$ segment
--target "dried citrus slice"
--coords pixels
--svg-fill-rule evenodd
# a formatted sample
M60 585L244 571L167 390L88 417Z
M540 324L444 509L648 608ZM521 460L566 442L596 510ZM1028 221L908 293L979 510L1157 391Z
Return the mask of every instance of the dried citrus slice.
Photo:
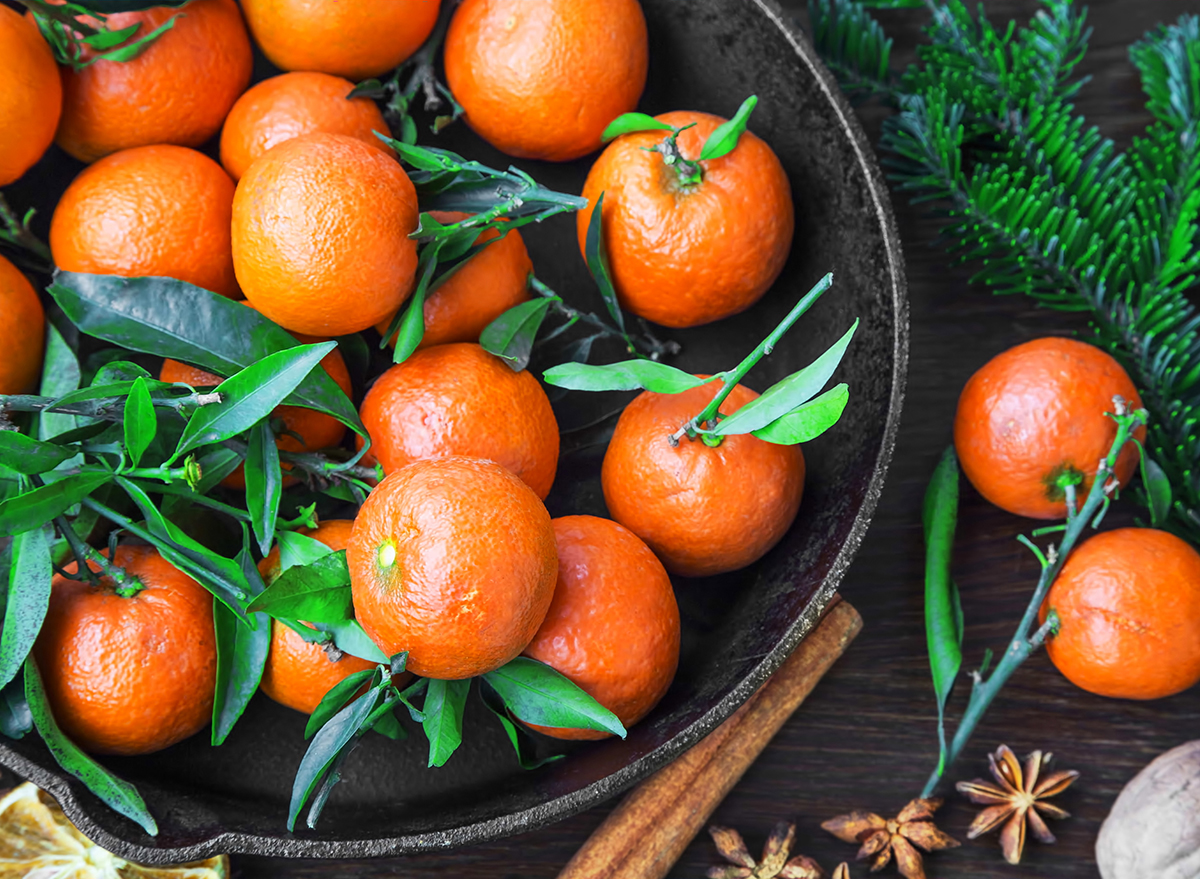
M150 868L128 862L95 845L78 831L49 796L27 781L0 798L0 879L37 876L53 877L57 879L226 879L229 873L228 858L224 855L199 862L175 867Z

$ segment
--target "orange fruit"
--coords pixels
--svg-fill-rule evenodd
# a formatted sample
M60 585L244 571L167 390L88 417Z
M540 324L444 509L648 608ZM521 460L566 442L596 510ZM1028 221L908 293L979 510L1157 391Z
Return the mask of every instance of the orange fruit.
M494 320L509 309L529 299L529 277L532 271L532 264L520 233L512 229L500 240L480 251L428 296L424 305L425 330L419 348L455 342L477 342L483 330ZM431 215L440 223L447 225L466 219L469 214L459 212L431 211ZM488 229L479 236L479 242L495 239L500 233L494 229ZM375 326L381 335L387 332L394 315ZM394 346L394 336L389 342Z
M242 8L254 38L269 60L283 70L320 71L357 81L385 73L409 58L428 38L437 20L440 0L406 0L402 2L371 0L242 0Z
M480 136L505 153L520 157L564 162L600 149L602 132L614 118L635 108L645 86L648 67L648 37L644 15L638 0L465 0L455 12L446 37L444 60L448 86L465 111L465 120Z
M56 266L66 271L138 277L171 277L229 297L239 294L233 268L230 232L234 184L218 163L193 149L171 145L156 145L123 150L86 167L72 182L55 208L50 227L50 245Z
M524 654L552 666L615 714L627 729L643 718L665 694L677 669L680 646L680 617L671 582L661 562L637 536L614 521L590 516L569 516L553 520L558 556L557 582L549 612ZM596 739L608 737L610 733L581 729L559 729L534 726L538 731L562 739Z
M389 656L408 650L407 669L417 675L440 679L464 679L492 671L519 655L536 633L545 616L554 591L557 567L554 528L543 504L528 486L498 464L477 458L451 457L421 460L388 475L369 495L356 517L347 552L355 615L366 632Z
M296 137L264 153L241 177L234 199L232 225L233 258L237 279L247 298L267 317L289 330L306 334L336 336L361 331L394 314L411 292L417 261L416 242L408 237L418 226L416 190L397 161L380 150L345 135L317 133Z
M5 6L0 6L0 117L5 123L0 129L0 186L6 186L19 178L40 159L53 140L62 110L62 86L54 56L32 20Z
M216 646L213 622L213 599L203 587L162 558L153 547L124 545L117 547L113 561L146 587L129 598L118 595L111 580L103 578L99 586L55 574L47 614L34 650L54 716L66 734L83 749L98 754L138 755L161 750L198 732L210 721L216 680ZM74 574L78 566L73 562L64 570Z
M1163 531L1145 528L1124 528L1095 535L1076 548L1068 558L1050 590L1041 609L1042 622L1052 608L1061 620L1058 633L1046 641L1047 652L1055 665L1072 683L1090 692L1109 697L1148 700L1176 694L1200 682L1200 554L1182 539Z
M1065 473L1083 477L1076 489L1077 503L1082 505L1100 461L1110 450L1118 432L1116 422L1104 413L1114 411L1113 396L1122 396L1132 408L1141 408L1141 400L1127 373L1111 356L1093 346L1070 339L1049 337L1020 344L994 357L969 379L959 398L954 427L954 445L965 475L985 499L1011 513L1041 519L1054 519L1066 517L1065 494L1057 482ZM1136 445L1131 442L1122 451L1115 466L1116 476L1123 486L1131 478L1138 462ZM1144 425L1133 434L1140 441L1145 435Z
M773 444L749 435L729 435L715 448L685 437L672 447L667 437L704 409L720 390L720 382L712 382L678 394L641 393L621 414L602 464L602 489L611 516L647 543L669 572L690 577L706 576L739 569L759 559L780 540L796 516L802 495L805 472L804 459L799 447ZM719 412L728 416L759 395L738 384L722 404Z
M346 99L355 84L339 77L317 72L294 72L270 78L256 84L240 97L228 114L221 133L220 148L221 163L236 182L256 159L271 147L300 135L318 132L340 134L356 138L387 153L391 151L373 132L390 136L390 130L376 104L368 98Z
M591 168L582 192L591 205L577 214L577 233L581 251L585 250L586 234L594 206L603 193L603 229L613 282L622 306L644 318L669 327L689 327L715 321L746 310L763 296L783 269L790 250L794 229L794 215L789 180L777 156L765 142L746 130L734 150L724 156L698 163L704 172L702 182L684 186L675 168L666 164L663 155L650 149L663 141L664 131L626 134L609 145ZM726 120L711 114L679 111L656 116L658 120L677 127L694 125L678 135L678 148L686 159L697 160L709 135Z
M539 382L527 371L516 372L477 344L459 343L425 348L383 373L365 395L359 415L373 442L369 451L388 475L419 459L443 456L483 457L501 464L529 485L540 498L545 498L554 482L559 448L558 426L548 399Z
M349 654L342 654L336 660L322 644L306 641L288 626L272 619L272 638L260 686L263 692L276 702L311 715L329 689L351 675L374 667L374 663ZM325 520L316 529L300 532L323 543L336 552L347 547L353 524L352 520ZM280 574L280 551L277 545L258 565L266 585L270 586Z
M235 0L193 0L182 9L158 7L142 11L113 13L106 18L110 31L140 24L131 40L138 40L178 14L176 23L129 62L99 60L77 72L66 68L62 69L63 112L56 139L61 148L82 161L91 162L119 150L154 144L198 146L216 134L229 110L251 80L252 47Z
M28 392L36 388L41 371L45 336L45 322L43 306L36 292L24 274L9 260L0 255L0 335L4 340L3 353L0 357L0 394L16 394Z

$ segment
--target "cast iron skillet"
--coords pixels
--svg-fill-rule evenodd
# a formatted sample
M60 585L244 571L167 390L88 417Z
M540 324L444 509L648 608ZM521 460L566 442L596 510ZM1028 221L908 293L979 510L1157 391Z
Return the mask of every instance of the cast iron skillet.
M684 346L675 364L696 372L732 367L824 272L833 270L836 284L746 382L759 390L810 361L859 317L861 325L837 378L850 386L850 406L837 428L804 448L809 472L800 516L781 544L755 566L732 575L675 583L684 621L683 656L676 681L658 708L626 739L566 746L546 741L539 747L569 751L566 759L530 773L520 770L499 727L473 694L468 705L464 746L443 769L429 770L419 730L405 743L370 735L351 758L316 831L286 832L285 820L292 777L303 752L303 716L258 695L223 748L210 748L206 732L154 756L105 759L113 770L139 787L162 830L156 839L108 809L58 768L37 735L0 743L0 762L51 792L84 834L121 856L152 864L192 860L220 852L303 857L365 857L475 843L547 824L615 795L677 756L725 719L773 672L816 622L857 549L879 496L897 429L907 360L907 310L900 247L885 189L866 141L828 72L773 0L642 0L651 34L651 73L641 110L698 109L730 117L747 94L761 98L750 127L777 151L791 179L797 212L796 242L785 272L763 301L746 313L713 326L664 333ZM600 308L575 243L574 218L564 216L525 233L537 273L570 301ZM605 513L598 482L605 422L597 429L567 434L555 489L548 501L552 514ZM8 193L15 204L40 204L42 224L80 166L56 149ZM578 193L590 163L586 159L566 165L517 162L547 186ZM556 402L564 428L583 426L613 408L612 401L575 393ZM436 142L496 167L509 163L460 124L443 133ZM257 79L274 73L260 57Z

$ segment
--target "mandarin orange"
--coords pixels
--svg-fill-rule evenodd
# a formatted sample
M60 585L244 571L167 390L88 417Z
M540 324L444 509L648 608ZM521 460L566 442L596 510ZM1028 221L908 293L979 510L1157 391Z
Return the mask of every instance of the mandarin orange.
M32 20L5 6L0 6L0 118L5 122L0 128L0 186L6 186L19 178L40 159L53 140L62 110L62 85L53 53Z
M3 352L0 356L0 394L19 394L35 390L41 373L45 336L45 320L43 306L33 286L22 272L9 260L0 255L0 338L4 339Z

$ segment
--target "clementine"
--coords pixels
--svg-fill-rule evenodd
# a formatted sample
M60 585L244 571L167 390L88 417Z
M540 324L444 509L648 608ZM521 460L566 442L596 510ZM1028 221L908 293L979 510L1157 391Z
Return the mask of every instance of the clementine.
M464 679L492 671L519 655L536 633L545 616L554 591L557 567L554 528L542 503L527 485L498 464L477 458L447 457L419 461L389 474L369 496L357 515L347 550L355 614L365 631L389 655L408 650L407 669L418 675L440 679Z
M554 667L618 717L626 729L642 719L666 693L678 665L680 645L680 616L671 583L664 566L636 535L612 520L580 515L553 519L558 555L558 576L549 612L524 654ZM539 731L561 739L596 739L608 737L610 733L581 729L535 728Z
M541 499L549 493L557 467L559 436L556 420L548 399L539 382L527 371L515 372L477 344L459 343L424 348L382 374L364 397L359 415L372 440L370 452L388 474L422 458L456 455L485 458L502 465L528 484Z
M9 260L0 255L0 338L5 339L0 359L0 394L17 394L34 390L41 372L45 334L44 310L38 295L24 274Z
M692 126L677 135L678 152L686 159L697 161L703 179L696 183L684 182L678 162L669 165L655 148L665 139L662 130L622 135L606 148L588 174L582 193L591 205L577 214L577 231L580 248L585 251L587 230L595 205L603 193L602 226L614 285L622 306L642 317L668 327L689 327L707 323L744 311L760 299L782 271L791 247L794 228L793 204L787 175L772 149L749 130L742 133L734 150L719 158L698 161L707 137L726 120L711 114L680 111L654 117L674 127Z
M0 6L0 117L5 123L0 129L0 187L15 181L40 159L53 140L62 110L62 86L53 54L32 20L5 6Z
M644 15L637 0L466 0L456 9L446 37L444 61L448 85L465 112L464 118L479 135L505 153L523 158L568 161L599 149L604 129L616 117L635 108L644 88L648 69L648 38Z
M1063 479L1078 479L1077 496L1080 502L1090 487L1100 460L1109 452L1118 432L1116 422L1104 413L1113 411L1113 396L1122 396L1134 409L1141 406L1140 396L1126 372L1110 355L1090 345L1070 339L1049 337L1020 344L994 357L969 379L959 399L954 428L954 445L966 476L983 497L1011 514L1051 520L1067 516ZM1119 455L1115 469L1120 484L1128 483L1137 465L1137 448L1132 442ZM1133 434L1140 441L1146 436L1144 425Z
M135 277L172 277L229 297L236 297L238 289L233 269L230 228L235 185L217 162L192 149L171 145L156 145L124 150L100 160L80 173L65 191L51 218L50 245L56 266L67 271Z
M99 586L57 574L53 579L49 608L34 650L54 716L69 737L87 751L102 754L138 755L161 750L200 731L210 720L216 680L216 646L213 622L213 599L203 587L162 558L153 547L118 545L112 562L140 581L143 588L128 598L118 594L111 579L101 578ZM64 569L73 575L78 567L73 562Z
M437 20L440 0L386 0L337 0L242 0L242 8L255 39L266 56L279 68L290 71L318 71L357 80L381 75L408 59L428 38Z
M318 133L296 137L264 153L242 176L234 196L232 226L233 261L238 281L247 298L267 317L291 331L314 335L343 335L363 330L394 314L410 293L417 263L416 242L407 236L417 228L418 214L416 191L398 162L381 151L345 135Z
M512 229L501 239L481 250L430 294L424 304L425 331L419 348L455 342L477 342L484 329L501 314L529 298L529 277L532 271L532 264L520 233ZM431 211L433 218L446 226L468 218L469 214L459 212ZM479 236L478 243L495 239L500 235L496 229L488 229ZM386 333L392 321L390 317L377 325L376 329L382 334ZM394 346L394 337L388 341Z
M776 445L749 435L728 435L715 449L696 439L683 438L674 447L667 438L712 401L721 387L717 381L676 394L641 393L621 414L602 464L602 487L610 515L648 544L669 572L690 577L706 576L739 569L759 559L780 540L796 516L801 499L805 473L804 459L799 446ZM719 412L728 416L759 395L738 384L722 404Z
M1167 532L1145 528L1124 528L1093 535L1069 556L1040 609L1043 623L1051 609L1060 617L1059 631L1045 643L1051 660L1066 677L1082 689L1107 697L1147 700L1170 696L1200 682L1200 555L1185 541Z
M194 0L181 9L162 7L107 15L106 24L111 31L137 24L141 27L130 39L139 39L179 14L176 24L129 61L98 60L79 71L62 69L63 112L56 139L63 150L88 163L119 150L154 144L198 146L216 134L233 104L251 80L252 47L235 0Z
M304 134L321 132L347 135L390 154L390 150L374 133L390 136L390 130L376 104L368 98L347 99L355 84L339 77L317 72L294 72L270 78L256 84L238 99L226 118L220 140L221 163L235 181L241 178L253 161L273 146Z

